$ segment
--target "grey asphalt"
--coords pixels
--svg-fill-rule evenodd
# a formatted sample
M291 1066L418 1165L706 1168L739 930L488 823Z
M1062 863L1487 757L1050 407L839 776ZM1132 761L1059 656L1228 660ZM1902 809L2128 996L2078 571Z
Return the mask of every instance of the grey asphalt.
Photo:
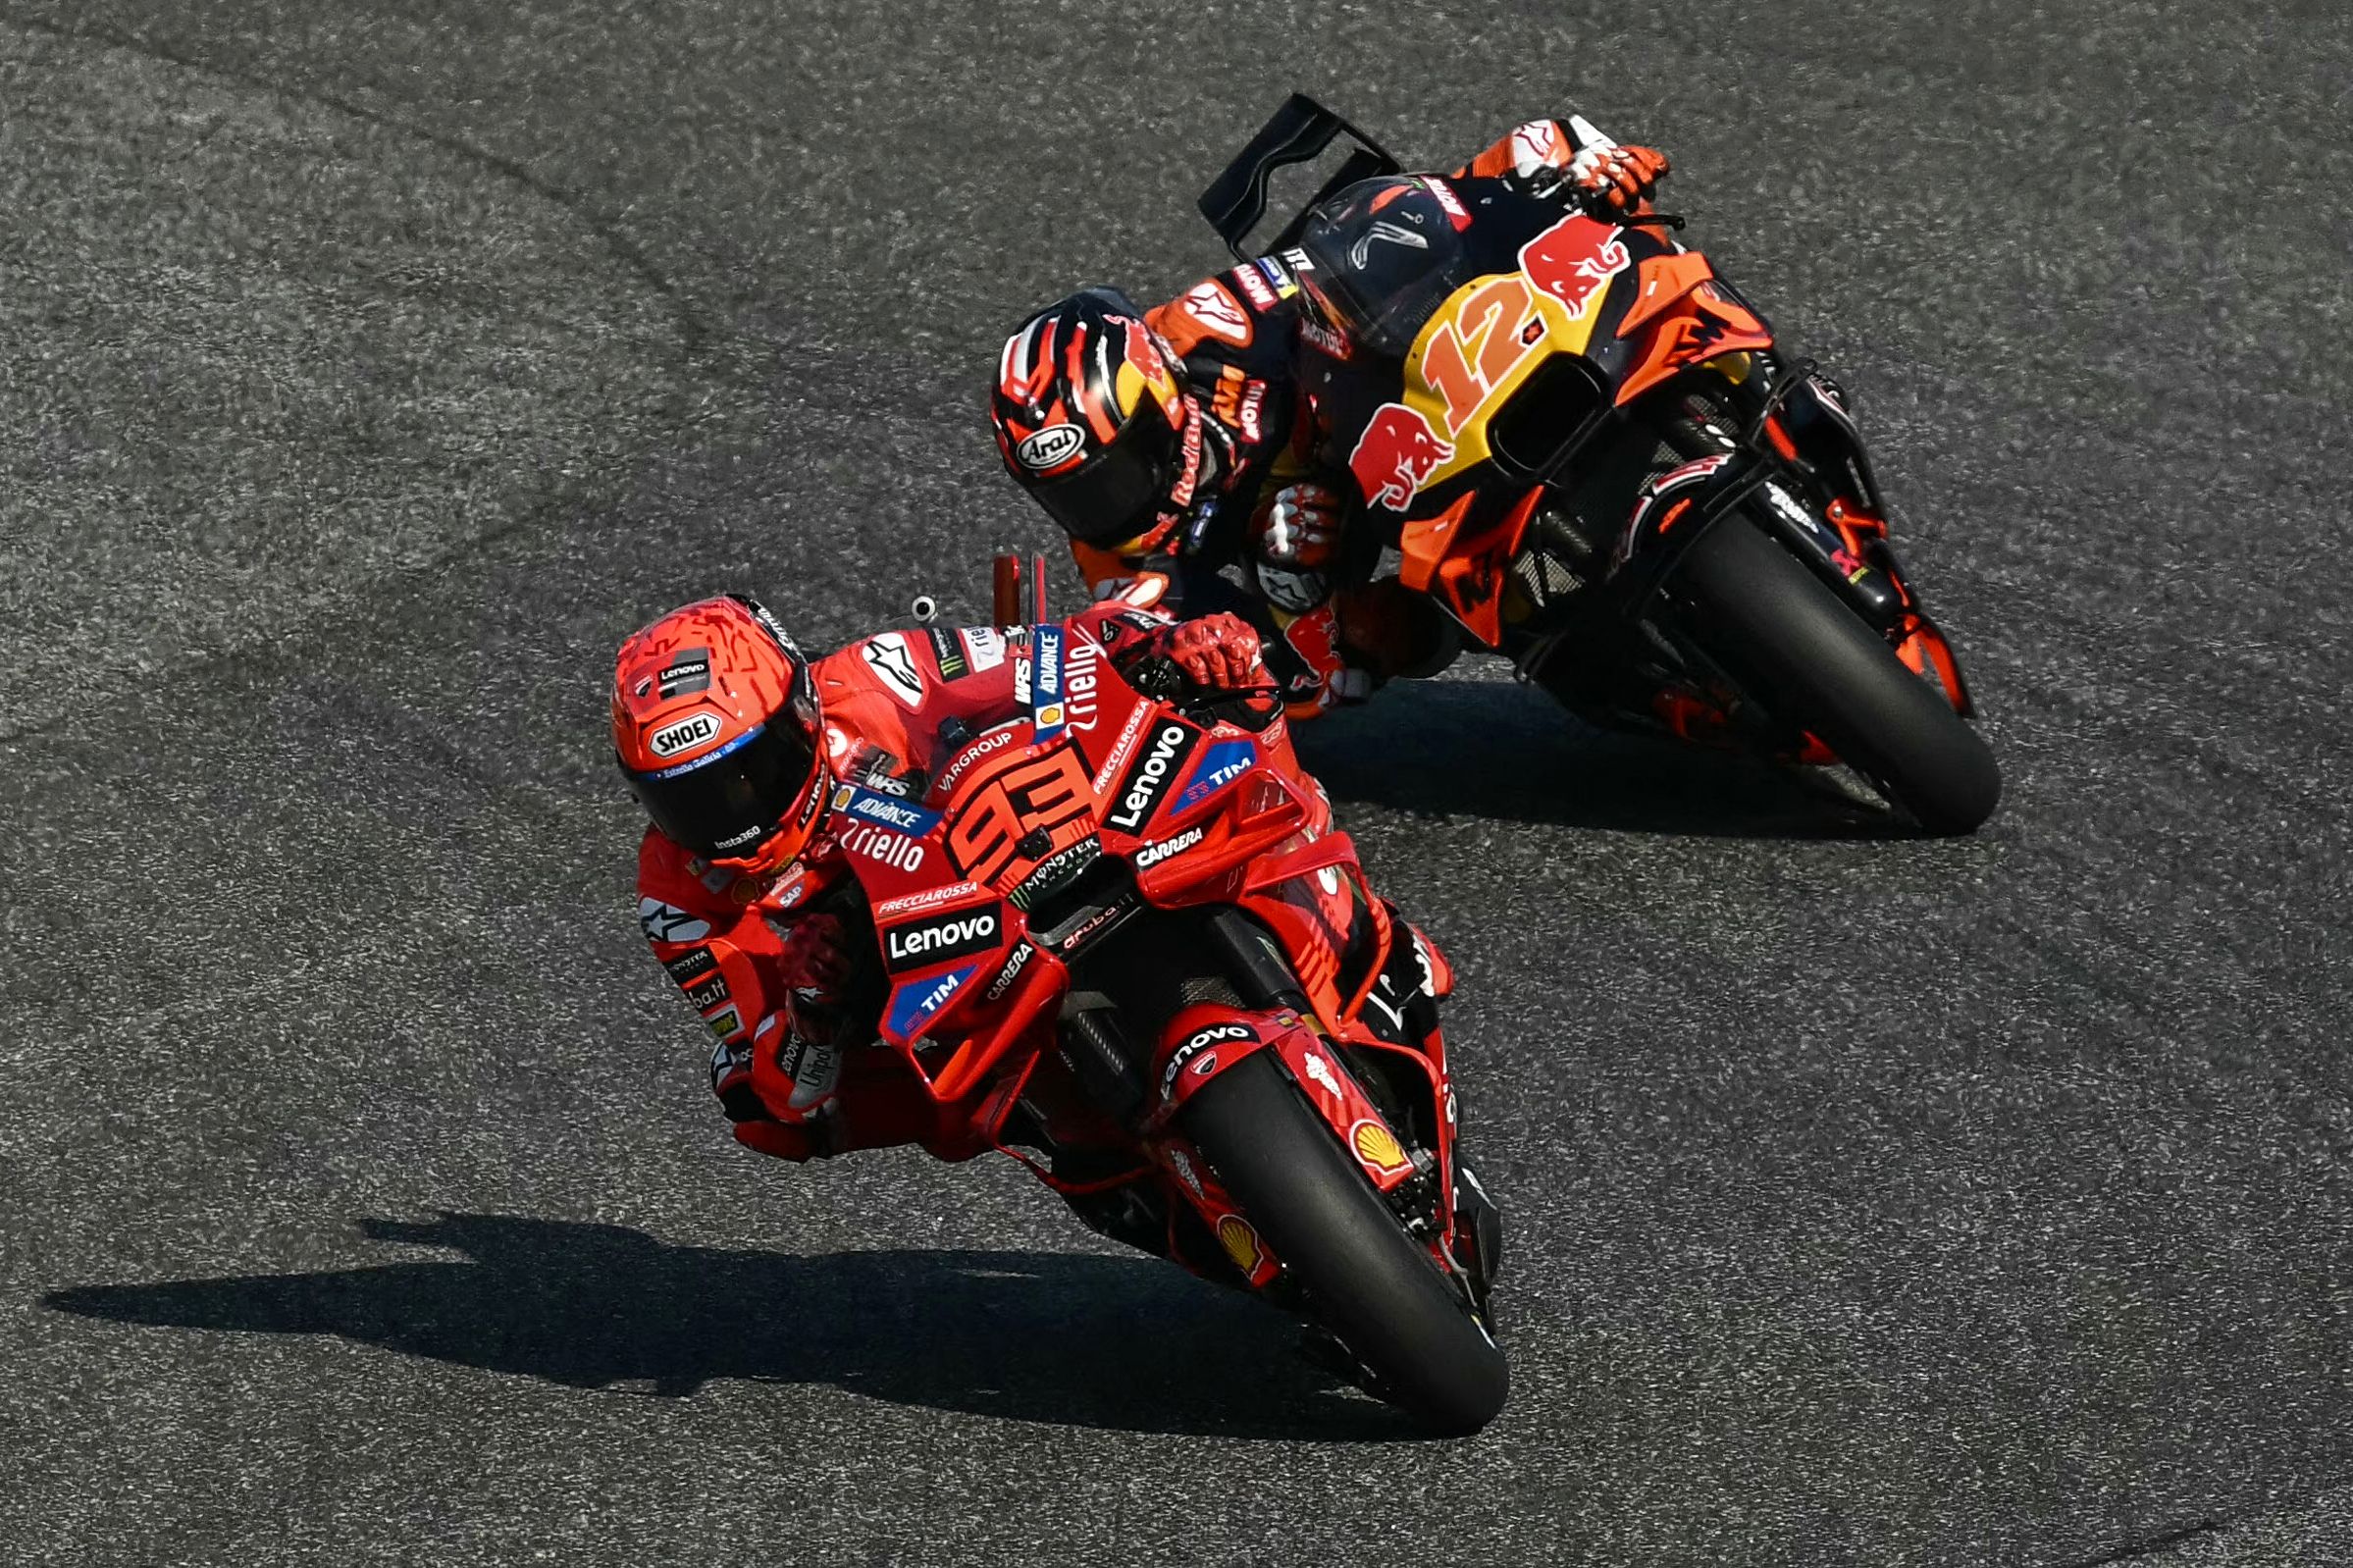
M803 1563L2325 1564L2353 1560L2353 1121L2344 429L2353 392L2353 21L2339 4L1863 0L1513 5L987 5L0 0L0 1552L23 1563ZM1306 739L1378 880L1454 952L1464 982L1451 1016L1469 1123L1511 1220L1510 1409L1476 1440L1428 1444L1294 1360L1279 1319L1089 1237L1008 1163L946 1168L904 1153L789 1169L735 1149L706 1096L695 1020L643 951L629 914L633 810L606 771L600 688L616 639L654 611L724 586L756 590L820 643L899 619L920 589L976 617L990 549L1051 541L996 471L979 401L995 343L1026 305L1086 280L1167 289L1216 262L1190 197L1292 85L1323 92L1415 159L1452 161L1527 114L1569 109L1671 151L1694 238L1856 392L1913 564L1967 658L2010 790L1973 841L1920 844L1779 775L1575 730L1490 668L1391 695Z

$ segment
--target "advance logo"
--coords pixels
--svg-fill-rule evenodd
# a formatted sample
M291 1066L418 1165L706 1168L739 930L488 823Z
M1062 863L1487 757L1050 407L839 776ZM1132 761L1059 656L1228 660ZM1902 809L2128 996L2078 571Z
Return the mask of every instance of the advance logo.
M1112 827L1130 834L1139 834L1155 814L1200 739L1202 731L1180 721L1169 718L1156 725L1138 758L1119 784L1115 805L1104 820Z
M886 970L896 973L958 958L993 951L1000 944L1004 927L1002 904L996 903L980 908L958 911L889 928L883 933Z

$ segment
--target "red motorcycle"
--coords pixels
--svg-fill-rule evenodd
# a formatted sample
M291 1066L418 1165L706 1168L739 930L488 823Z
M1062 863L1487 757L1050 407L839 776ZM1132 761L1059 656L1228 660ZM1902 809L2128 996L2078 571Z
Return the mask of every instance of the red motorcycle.
M1480 1429L1505 1400L1507 1367L1489 1330L1489 1297L1500 1244L1499 1216L1456 1152L1457 1107L1436 1011L1451 972L1437 947L1369 887L1348 835L1333 830L1329 801L1296 758L1271 693L1176 700L1173 672L1146 665L1131 684L1088 638L1043 620L1010 633L1022 716L968 739L918 803L841 785L835 811L871 829L852 859L869 901L888 983L878 1030L939 1103L934 1152L961 1159L994 1148L1019 1158L1096 1228L1304 1317L1361 1385L1441 1433ZM1015 616L1001 571L999 620Z

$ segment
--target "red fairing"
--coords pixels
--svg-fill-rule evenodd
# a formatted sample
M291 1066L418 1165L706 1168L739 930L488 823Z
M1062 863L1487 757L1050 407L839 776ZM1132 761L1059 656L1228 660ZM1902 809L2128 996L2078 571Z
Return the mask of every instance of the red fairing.
M713 1081L747 1144L793 1158L905 1140L951 1161L1003 1147L1073 1197L1137 1180L1153 1183L1174 1227L1170 1250L1185 1266L1272 1285L1282 1264L1186 1143L1175 1115L1197 1089L1250 1055L1272 1050L1375 1187L1426 1212L1433 1256L1449 1268L1455 1219L1444 1202L1452 1134L1442 1043L1422 1001L1443 967L1372 891L1320 788L1298 763L1281 714L1145 698L1123 672L1174 647L1166 616L1110 602L1069 621L980 634L886 633L815 664L829 741L827 815L809 855L772 881L726 880L651 834L640 879L648 937L720 1038ZM1098 1106L1063 1052L1064 1002L1094 942L1162 911L1220 906L1243 912L1274 938L1306 1002L1298 1012L1189 1007L1171 1019L1153 1056L1145 1110L1124 1125ZM1091 1151L1082 1178L1007 1144L1017 1105L1051 1149ZM1362 1088L1372 1063L1416 1105L1419 1151ZM808 922L840 920L858 962L838 986ZM1247 629L1204 673L1229 681L1229 653L1256 668Z

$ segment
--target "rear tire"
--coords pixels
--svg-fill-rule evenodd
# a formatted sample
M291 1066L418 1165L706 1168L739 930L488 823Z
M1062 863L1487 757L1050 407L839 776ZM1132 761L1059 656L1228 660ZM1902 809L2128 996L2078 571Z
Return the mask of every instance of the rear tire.
M1272 1052L1261 1051L1221 1074L1197 1093L1182 1113L1182 1127L1309 1299L1317 1317L1376 1378L1384 1396L1439 1435L1465 1435L1479 1431L1501 1409L1509 1389L1505 1360L1458 1291L1401 1223L1290 1080Z
M1898 659L1891 647L1786 549L1737 514L1720 521L1689 549L1674 577L1707 617L1692 631L1777 718L1810 731L1932 835L1970 833L1992 814L2002 792L1998 767L1987 744L1954 708L1940 687L1922 679Z

